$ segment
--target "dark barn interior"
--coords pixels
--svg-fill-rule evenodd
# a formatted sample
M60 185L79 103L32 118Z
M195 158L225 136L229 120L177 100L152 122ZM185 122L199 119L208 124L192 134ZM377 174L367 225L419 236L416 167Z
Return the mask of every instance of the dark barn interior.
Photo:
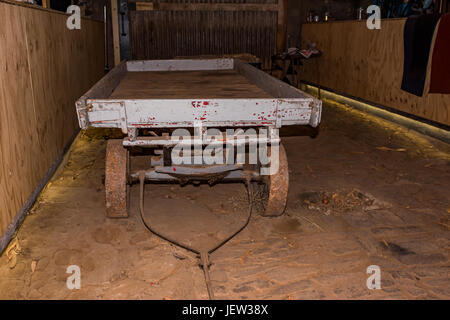
M450 296L450 0L371 1L359 0L0 0L0 299L15 300L129 299L170 300L360 300L448 300Z

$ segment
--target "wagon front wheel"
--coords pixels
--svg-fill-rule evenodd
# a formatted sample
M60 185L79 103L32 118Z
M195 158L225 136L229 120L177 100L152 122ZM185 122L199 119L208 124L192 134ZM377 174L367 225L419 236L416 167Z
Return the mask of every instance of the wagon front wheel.
M129 200L129 186L127 181L129 170L129 151L123 147L122 140L120 139L112 139L107 141L106 153L105 176L106 206L106 214L108 218L128 218Z
M278 161L278 169L276 163L274 168L275 168L274 172L270 175L265 176L263 183L259 183L256 188L261 205L260 206L261 215L267 217L274 217L281 216L285 211L287 202L289 183L289 176L287 156L284 148L282 144L280 144L278 149L279 154ZM269 157L275 149L271 147L267 149Z

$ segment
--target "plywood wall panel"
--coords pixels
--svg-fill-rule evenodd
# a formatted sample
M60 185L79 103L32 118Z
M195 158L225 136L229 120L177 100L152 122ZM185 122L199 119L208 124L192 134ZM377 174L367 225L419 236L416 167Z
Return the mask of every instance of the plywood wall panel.
M422 98L400 90L403 72L403 30L406 19L382 20L382 30L368 30L365 21L353 21L307 24L302 27L302 37L304 44L308 41L314 42L324 53L322 57L304 62L301 72L302 79L334 90L345 94L363 99L443 124L450 125L450 95L428 94L428 88Z
M104 64L103 23L82 19L82 30L70 30L66 28L67 16L59 13L0 2L0 193L0 239L5 232L48 171L78 129L74 102L102 77Z
M5 230L17 210L31 191L32 186L20 183L20 177L32 174L30 157L25 158L26 150L26 139L23 134L26 130L35 138L37 133L34 118L33 101L26 50L26 39L21 18L20 11L0 3L0 17L4 17L0 22L0 147L0 230ZM31 141L36 142L36 138Z

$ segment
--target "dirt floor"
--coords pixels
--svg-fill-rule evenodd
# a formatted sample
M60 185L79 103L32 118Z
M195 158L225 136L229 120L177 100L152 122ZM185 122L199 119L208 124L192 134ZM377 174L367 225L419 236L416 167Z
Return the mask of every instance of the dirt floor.
M318 133L313 130L296 127L282 132L289 160L290 186L287 213L280 218L264 218L255 214L244 231L212 255L211 278L216 298L228 299L450 299L450 202L450 146L343 106L327 102L324 107L323 120ZM72 147L65 161L44 191L17 233L11 250L0 257L0 299L207 299L207 293L202 272L195 255L173 246L151 234L143 227L138 214L138 185L131 188L131 218L113 220L105 218L103 177L106 137L96 131L81 134ZM146 218L158 228L191 244L211 243L224 237L246 218L247 210L246 188L240 184L223 184L214 186L146 185ZM372 264L381 268L381 290L369 290L366 285L367 269ZM66 286L68 265L78 265L81 269L81 289L69 290Z

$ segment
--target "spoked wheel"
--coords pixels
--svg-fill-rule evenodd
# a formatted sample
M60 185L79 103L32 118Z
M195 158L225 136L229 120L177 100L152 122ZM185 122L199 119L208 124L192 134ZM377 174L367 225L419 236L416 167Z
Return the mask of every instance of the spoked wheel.
M122 140L120 139L112 139L107 141L106 155L105 174L106 206L106 214L108 218L128 218L129 200L129 186L127 182L129 171L129 151L123 147Z
M281 143L279 146L279 161L278 170L271 175L264 176L263 182L257 183L254 184L257 201L259 204L259 210L262 216L273 217L281 216L284 212L286 208L289 184L289 175L287 158L285 150ZM270 157L271 151L270 146L268 149L268 154Z

